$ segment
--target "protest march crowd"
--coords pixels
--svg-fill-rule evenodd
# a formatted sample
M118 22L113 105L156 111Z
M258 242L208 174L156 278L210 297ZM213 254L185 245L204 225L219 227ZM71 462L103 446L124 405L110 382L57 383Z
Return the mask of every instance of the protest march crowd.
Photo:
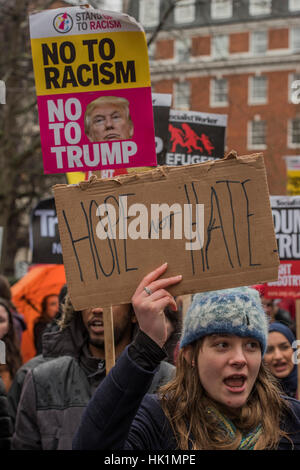
M165 132L171 131L170 158L182 164L181 169L166 167L103 182L98 176L75 185L58 185L53 188L68 282L58 292L46 291L31 326L14 300L9 280L0 275L0 450L144 450L148 451L203 450L300 450L300 409L298 379L295 302L287 303L281 298L270 298L263 282L276 281L279 263L262 154L238 158L234 151L218 162L207 162L224 154L224 140L227 117L214 115L214 121L197 112L178 113L173 110L170 121L164 117ZM68 9L31 15L31 33L45 173L61 173L110 169L120 171L129 168L157 166L155 144L163 140L154 133L152 101L145 36L129 16L124 22L120 14L112 23L103 46L98 36L82 40L91 31L71 33L77 17ZM100 197L106 202L120 200L120 196L135 196L139 206L156 197L155 202L182 204L202 201L209 215L205 228L205 248L194 252L185 241L163 239L157 249L149 249L139 238L99 241L93 233ZM114 364L107 366L108 330L104 313L111 304ZM23 337L32 325L34 355L27 361L22 355ZM128 297L128 275L134 280L133 296ZM58 70L64 70L63 84L58 86ZM110 70L114 58L122 59L115 62L115 76ZM93 70L93 84L84 72ZM185 167L186 159L199 164ZM73 90L75 70L79 78ZM103 62L98 71L97 54ZM171 294L177 287L182 294ZM78 15L84 7L75 7ZM140 267L151 265L147 272ZM189 221L191 230L197 224Z

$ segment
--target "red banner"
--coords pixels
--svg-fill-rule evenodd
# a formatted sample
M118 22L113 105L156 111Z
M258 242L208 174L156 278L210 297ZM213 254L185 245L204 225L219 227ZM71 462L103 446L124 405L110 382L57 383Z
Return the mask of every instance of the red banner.
M291 298L295 299L300 298L300 261L288 260L281 260L278 273L278 280L274 282L267 283L263 286L265 286L264 296L271 298Z

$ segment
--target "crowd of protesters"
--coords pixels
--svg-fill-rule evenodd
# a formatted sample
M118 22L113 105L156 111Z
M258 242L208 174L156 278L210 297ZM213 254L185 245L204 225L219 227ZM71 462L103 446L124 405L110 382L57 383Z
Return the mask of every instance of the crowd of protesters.
M201 449L300 449L300 406L297 389L297 365L295 361L295 312L293 308L282 308L280 300L267 299L262 286L236 288L195 294L184 316L182 310L182 298L173 298L168 291L169 286L181 282L181 276L162 278L168 266L164 265L147 275L138 286L130 304L113 306L113 317L116 365L106 375L103 312L101 307L75 312L65 284L59 295L49 292L43 299L39 315L34 324L35 357L23 364L21 353L22 334L27 327L21 312L13 305L9 282L4 276L0 276L0 338L5 344L5 364L0 364L0 448L16 450L103 449L135 449L152 450Z

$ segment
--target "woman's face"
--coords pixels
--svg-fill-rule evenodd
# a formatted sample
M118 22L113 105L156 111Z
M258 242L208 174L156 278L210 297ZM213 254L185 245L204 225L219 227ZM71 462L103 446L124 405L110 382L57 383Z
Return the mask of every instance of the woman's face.
M6 335L9 329L9 315L5 307L1 305L0 306L0 340Z
M201 383L209 396L216 401L230 408L237 408L241 407L246 403L257 377L261 363L261 350L260 343L256 340L252 338L244 338L233 335L225 335L213 334L204 338L202 346L199 351L198 356L198 371Z
M292 371L294 367L294 364L292 360L293 354L293 350L290 343L286 337L282 333L274 331L274 332L269 333L267 350L264 357L264 361L268 366L273 375L278 378L284 378L288 376Z

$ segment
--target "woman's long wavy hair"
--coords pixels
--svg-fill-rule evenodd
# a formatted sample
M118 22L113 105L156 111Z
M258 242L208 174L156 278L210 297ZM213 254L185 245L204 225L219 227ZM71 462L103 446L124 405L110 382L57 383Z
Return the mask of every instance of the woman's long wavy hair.
M280 429L280 419L288 406L285 401L280 395L280 390L275 379L268 371L262 363L255 383L246 403L241 409L232 411L211 399L207 394L200 381L197 365L197 358L204 339L200 339L194 345L192 358L195 362L195 368L188 364L181 349L178 355L176 373L174 379L159 390L162 407L170 423L177 441L178 449L187 450L233 450L238 448L242 438L242 433L253 431L260 423L262 427L262 432L254 448L255 450L268 449L276 449L279 441L283 436L290 440L287 434ZM228 434L222 431L214 414L206 412L209 407L215 408L234 423L237 429L236 435L234 439Z

